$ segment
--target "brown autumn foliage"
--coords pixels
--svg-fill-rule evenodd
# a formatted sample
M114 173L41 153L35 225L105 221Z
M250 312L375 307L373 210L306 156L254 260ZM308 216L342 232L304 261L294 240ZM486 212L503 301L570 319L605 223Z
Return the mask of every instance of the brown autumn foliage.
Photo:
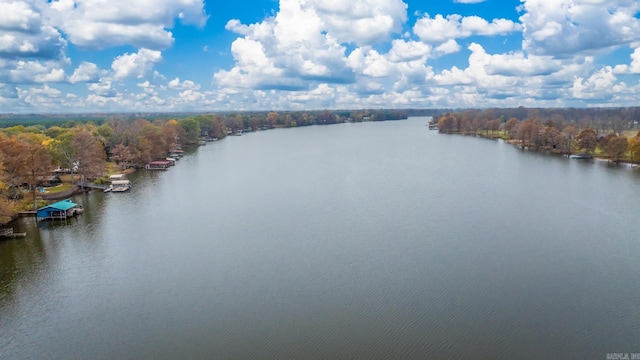
M639 135L629 138L628 143L628 149L630 153L632 161L636 162L640 161L640 133L639 131Z
M583 129L578 135L576 139L578 148L583 150L588 153L592 153L596 148L598 144L597 139L597 134L595 130L590 128Z
M438 129L442 133L473 135L493 138L498 137L516 141L520 146L535 150L539 149L569 155L577 151L594 153L598 148L612 160L629 159L633 161L640 161L640 130L637 136L629 138L622 133L630 129L640 121L640 108L620 109L535 109L519 108L510 109L467 110L455 113L446 113L437 117ZM495 130L495 123L499 124L499 130ZM603 136L608 130L610 135Z

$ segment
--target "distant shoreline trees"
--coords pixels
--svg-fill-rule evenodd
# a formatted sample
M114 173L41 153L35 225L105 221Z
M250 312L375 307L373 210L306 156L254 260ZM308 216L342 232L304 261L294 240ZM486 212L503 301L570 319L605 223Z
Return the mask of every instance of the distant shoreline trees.
M625 161L640 162L640 133L633 133L638 127L640 119L640 108L596 109L528 109L523 107L515 109L501 109L469 110L445 113L436 119L440 133L474 135L490 138L501 138L524 148L535 150L543 150L566 155L570 155L575 152L582 152L607 158L614 162Z

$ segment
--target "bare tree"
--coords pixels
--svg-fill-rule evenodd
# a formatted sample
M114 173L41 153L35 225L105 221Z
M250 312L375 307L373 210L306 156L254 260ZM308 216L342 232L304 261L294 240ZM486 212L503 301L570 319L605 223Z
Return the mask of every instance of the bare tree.
M125 146L122 144L117 144L111 151L111 159L121 166L124 170L132 165L133 157L129 147Z
M75 154L74 161L74 165L80 177L81 187L90 178L92 178L102 174L104 167L104 151L100 142L85 129L82 130L78 131L73 138L73 147Z
M613 133L606 141L604 149L605 151L612 161L617 162L623 157L626 152L628 148L628 141L626 136L617 136Z
M24 148L24 161L23 166L24 178L28 185L31 192L34 209L34 211L37 210L36 195L37 186L41 178L47 175L49 175L52 167L51 157L44 144L45 136L43 135L25 133L20 136L25 145Z
M514 118L510 118L507 122L503 124L503 130L508 133L511 137L515 137L514 131L517 126L519 122L518 119Z
M521 145L524 149L525 146L538 146L538 139L540 130L540 126L538 121L533 119L529 119L525 121L518 124L517 131L517 138L521 141Z
M631 159L635 162L640 161L640 137L638 136L633 136L635 137L631 137L628 141L628 149L631 155Z
M615 134L620 135L625 131L629 129L629 122L627 116L623 113L618 113L620 114L615 114L610 116L609 118L609 122L611 129Z

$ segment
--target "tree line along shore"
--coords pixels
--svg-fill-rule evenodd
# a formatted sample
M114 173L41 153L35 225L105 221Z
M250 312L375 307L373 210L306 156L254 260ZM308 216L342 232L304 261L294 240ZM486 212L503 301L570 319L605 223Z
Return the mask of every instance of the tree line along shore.
M613 162L640 163L640 131L638 131L638 123L640 119L640 108L602 109L558 109L554 111L547 109L520 109L501 109L471 110L446 113L432 120L432 126L437 126L439 133L471 135L494 139L500 138L510 143L532 150L540 150L569 156L575 154L585 157L603 158Z
M73 183L98 182L106 181L110 174L138 170L156 159L164 159L172 148L195 145L204 139L222 139L229 134L237 134L242 132L313 125L325 125L349 122L376 121L405 119L414 112L402 110L356 110L352 111L333 111L265 112L194 115L176 119L157 116L146 118L121 118L116 116L106 119L77 121L46 117L24 120L25 124L16 124L15 119L9 119L6 123L0 122L0 224L5 224L16 218L20 211L33 211L52 200L72 194L77 190Z
M222 139L228 134L235 134L241 131L252 131L313 125L325 125L349 122L398 120L413 116L435 116L432 120L441 133L462 134L504 139L526 148L568 155L580 152L614 161L640 162L640 132L636 132L640 115L640 108L600 109L549 109L520 107L512 109L493 109L457 111L432 109L319 111L251 112L194 115L178 118L155 115L146 118L113 116L102 119L66 120L59 117L48 117L21 119L25 124L17 124L15 118L0 120L0 225L15 219L19 211L31 211L47 204L48 200L77 191L71 181L100 183L114 173L134 171L157 159L163 159L173 147L195 145L204 138ZM55 176L53 169L66 170L72 174ZM42 193L43 188L54 183L58 185Z

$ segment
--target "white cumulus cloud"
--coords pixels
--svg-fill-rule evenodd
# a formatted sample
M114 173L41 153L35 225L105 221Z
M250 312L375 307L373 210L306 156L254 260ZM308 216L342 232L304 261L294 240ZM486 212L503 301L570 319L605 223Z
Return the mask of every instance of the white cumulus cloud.
M176 19L187 25L203 26L207 18L202 0L156 0L152 1L142 0L54 0L49 3L49 11L57 26L67 34L71 42L84 47L101 49L109 46L128 45L153 49L162 49L171 46L174 40L172 33L168 30L173 28Z
M260 23L245 25L236 20L232 20L227 23L227 29L242 35L232 43L231 51L235 60L235 66L230 70L217 72L213 79L221 86L227 86L260 89L305 89L312 85L308 81L333 82L351 82L353 75L347 65L345 57L345 48L332 33L323 19L328 17L328 6L321 12L310 6L314 1L291 0L281 2L280 11L274 16L266 19Z
M88 85L88 89L98 96L103 97L114 97L117 95L117 91L113 88L111 80L102 80L97 83L92 83Z
M463 16L455 14L445 16L438 14L432 18L429 14L425 14L422 18L417 21L413 28L414 33L419 36L422 41L434 43L444 43L451 39L455 39L466 38L475 35L491 36L496 35L502 35L521 30L521 25L507 19L493 19L490 23L486 20L477 16Z
M167 84L170 89L183 90L199 90L201 86L189 80L184 80L182 83L179 78L176 78L172 80Z
M63 68L68 64L69 60L65 58L58 60L28 60L8 61L3 64L0 61L0 70L4 70L0 74L0 82L7 82L15 84L33 84L47 82L63 82L67 80Z
M612 96L612 93L618 92L623 90L623 85L617 83L617 78L613 73L613 69L608 66L586 78L579 77L575 79L572 89L573 97L580 99L597 99L608 98Z
M0 57L17 59L26 57L48 59L61 58L67 44L58 30L52 26L41 14L35 6L32 1L19 1L6 1L0 2Z
M571 56L579 52L591 53L627 44L640 40L640 20L635 16L640 10L640 2L627 0L574 0L570 1L544 0L523 0L521 10L525 13L519 18L523 25L523 49L531 53L540 55Z
M84 61L75 69L69 80L71 83L84 82L97 82L102 74L106 73L100 70L96 64Z
M373 43L388 39L391 34L399 32L403 24L407 19L407 4L400 0L360 0L346 1L324 0L301 1L303 8L313 10L324 25L325 30L330 33L340 42L353 43L360 45ZM281 1L281 5L287 1Z
M113 60L111 67L113 71L113 77L116 79L122 79L132 77L141 78L151 71L154 65L162 61L162 56L160 51L145 49L141 49L136 53L131 54L127 53L117 57Z

